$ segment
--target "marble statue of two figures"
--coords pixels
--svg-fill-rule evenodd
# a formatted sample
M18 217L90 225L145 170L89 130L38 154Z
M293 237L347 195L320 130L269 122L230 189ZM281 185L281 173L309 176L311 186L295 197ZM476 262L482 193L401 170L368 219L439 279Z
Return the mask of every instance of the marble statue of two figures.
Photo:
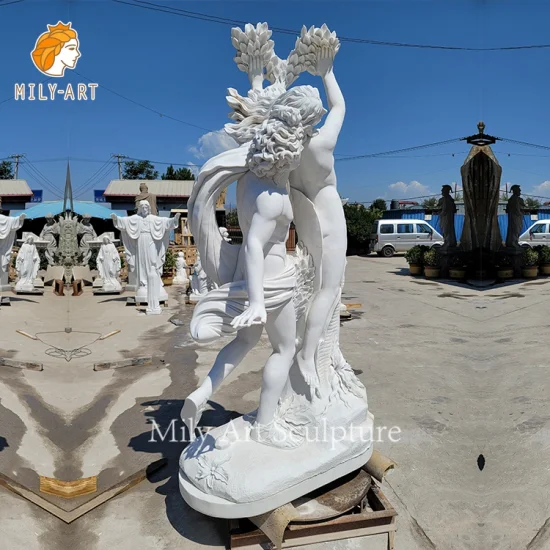
M347 232L342 203L336 188L333 154L345 116L345 103L332 67L340 42L327 27L303 29L286 61L278 58L266 23L232 30L232 41L237 51L235 62L248 75L251 88L245 97L230 88L228 99L234 123L226 125L226 132L240 145L209 160L201 169L188 205L190 225L200 256L201 267L215 286L197 301L191 323L192 338L205 343L229 335L234 337L219 353L206 379L185 399L182 415L192 441L180 458L180 490L190 506L206 514L224 518L250 517L270 511L365 465L372 453L372 416L368 411L366 390L344 358L339 346L339 310L346 258ZM258 343L265 327L273 351L264 368L258 409L195 439L202 412L220 385ZM232 245L222 235L216 223L216 199L227 186L237 180L237 208L244 244ZM330 111L324 109L318 90L311 86L290 86L304 70L322 78ZM300 239L295 256L287 254L286 242L292 220Z
M136 303L147 303L146 314L161 314L160 302L168 299L162 283L162 275L166 252L168 248L170 231L178 227L180 214L176 214L173 218L165 218L151 214L151 207L148 201L143 200L138 203L138 214L126 217L119 217L115 214L111 215L115 227L121 231L121 235L126 251L127 259L130 255L129 267L134 270L138 286L136 296Z

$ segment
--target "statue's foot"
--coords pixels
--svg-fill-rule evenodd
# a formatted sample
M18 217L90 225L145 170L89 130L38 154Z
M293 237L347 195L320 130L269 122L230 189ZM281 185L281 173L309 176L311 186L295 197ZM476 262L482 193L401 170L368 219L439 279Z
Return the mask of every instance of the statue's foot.
M308 385L311 391L311 396L316 395L320 398L319 379L317 372L314 358L309 359L305 359L301 353L298 353L296 357L299 369L305 381Z
M201 394L200 388L193 392L185 399L181 414L181 418L189 432L189 441L191 442L196 439L195 434L198 424L205 409L206 408L209 397Z
M268 424L260 424L256 421L253 425L250 432L250 439L259 443L273 447L292 450L298 447L304 442L304 438L299 436L290 430L287 430L275 421Z

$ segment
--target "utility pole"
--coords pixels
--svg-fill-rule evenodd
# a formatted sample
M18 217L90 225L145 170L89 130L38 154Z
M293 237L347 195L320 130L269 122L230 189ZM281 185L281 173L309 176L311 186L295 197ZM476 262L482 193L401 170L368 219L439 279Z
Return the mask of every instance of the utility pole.
M125 158L129 158L127 156L118 154L114 154L110 155L114 158L117 158L118 168L119 175L119 179L123 179L122 177L122 173L121 160Z
M15 155L11 155L7 158L11 158L15 159L15 164L14 179L18 179L19 161L19 159L24 157L26 155L22 154L13 154Z

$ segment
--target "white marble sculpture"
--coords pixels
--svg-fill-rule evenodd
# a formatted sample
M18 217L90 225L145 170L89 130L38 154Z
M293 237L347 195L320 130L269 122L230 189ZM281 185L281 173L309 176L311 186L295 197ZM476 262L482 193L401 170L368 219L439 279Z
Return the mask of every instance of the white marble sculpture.
M35 284L40 264L40 260L37 248L35 244L32 236L29 236L22 245L17 254L15 266L18 278L15 285L15 292L31 292L35 291Z
M79 251L82 256L81 266L87 266L92 253L92 250L90 246L90 242L98 238L95 230L91 223L91 215L85 214L82 219L82 220L78 225L78 233L80 236Z
M187 266L184 253L181 251L179 251L176 260L176 274L173 280L173 285L182 286L188 287L189 283L189 279L186 270Z
M45 255L49 266L55 266L55 256L57 252L57 240L56 236L59 235L59 224L55 221L53 214L49 213L45 215L46 222L40 234L40 239L47 241L48 244L45 250Z
M118 251L108 236L104 236L96 261L98 271L101 282L100 292L121 292L122 286L118 278L121 268L121 263Z
M11 259L13 246L15 239L17 230L22 227L25 218L25 214L15 217L4 216L0 214L0 291L6 291L11 289L9 282L9 267Z
M205 271L202 266L199 252L197 252L196 258L191 277L190 282L191 291L190 300L196 302L207 294L211 290L216 286L214 284Z
M192 232L200 252L202 268L220 287L207 293L196 305L191 324L192 337L200 342L214 341L223 335L235 334L235 338L221 350L207 378L185 401L181 416L193 438L202 412L218 387L258 342L265 326L273 351L265 366L258 410L215 429L187 446L180 460L180 490L188 504L202 513L225 518L249 517L268 512L365 465L372 452L372 416L368 411L366 391L339 350L339 322L341 287L345 269L346 227L342 205L336 189L333 152L344 118L345 104L331 67L340 42L326 27L304 29L287 61L276 57L266 23L233 30L231 39L238 52L235 59L240 69L248 73L252 88L245 98L230 88L228 101L234 112L226 130L241 146L212 158L202 167L188 206ZM237 208L243 234L243 246L226 243L216 224L215 199L223 188L237 180ZM323 78L330 110L323 127L315 128L325 113L318 91L310 86L289 87L304 70ZM285 247L290 221L294 220L301 241L294 256L288 255ZM265 75L272 84L263 89Z
M139 204L138 213L128 217L119 217L115 214L111 215L115 227L122 231L122 236L126 249L131 251L134 261L134 268L136 272L136 279L138 286L136 297L136 303L147 303L146 314L161 314L160 302L168 299L162 283L161 277L169 238L170 231L178 227L180 214L176 214L172 219L153 215L150 212L150 204L143 199Z
M226 242L231 242L231 239L229 235L229 231L224 227L220 227L219 230L223 238Z

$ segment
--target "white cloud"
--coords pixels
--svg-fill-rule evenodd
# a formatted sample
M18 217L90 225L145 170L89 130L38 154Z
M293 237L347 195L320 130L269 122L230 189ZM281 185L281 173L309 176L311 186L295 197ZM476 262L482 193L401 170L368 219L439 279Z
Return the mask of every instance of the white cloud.
M206 160L223 152L237 147L238 145L223 129L213 132L208 132L199 138L197 145L189 147L189 150L195 157L202 160Z
M545 181L538 185L533 187L533 193L546 193L550 192L550 181L548 180Z
M407 184L401 181L394 183L389 185L388 188L391 194L396 198L405 198L419 196L429 195L430 191L428 187L415 180L413 180Z

